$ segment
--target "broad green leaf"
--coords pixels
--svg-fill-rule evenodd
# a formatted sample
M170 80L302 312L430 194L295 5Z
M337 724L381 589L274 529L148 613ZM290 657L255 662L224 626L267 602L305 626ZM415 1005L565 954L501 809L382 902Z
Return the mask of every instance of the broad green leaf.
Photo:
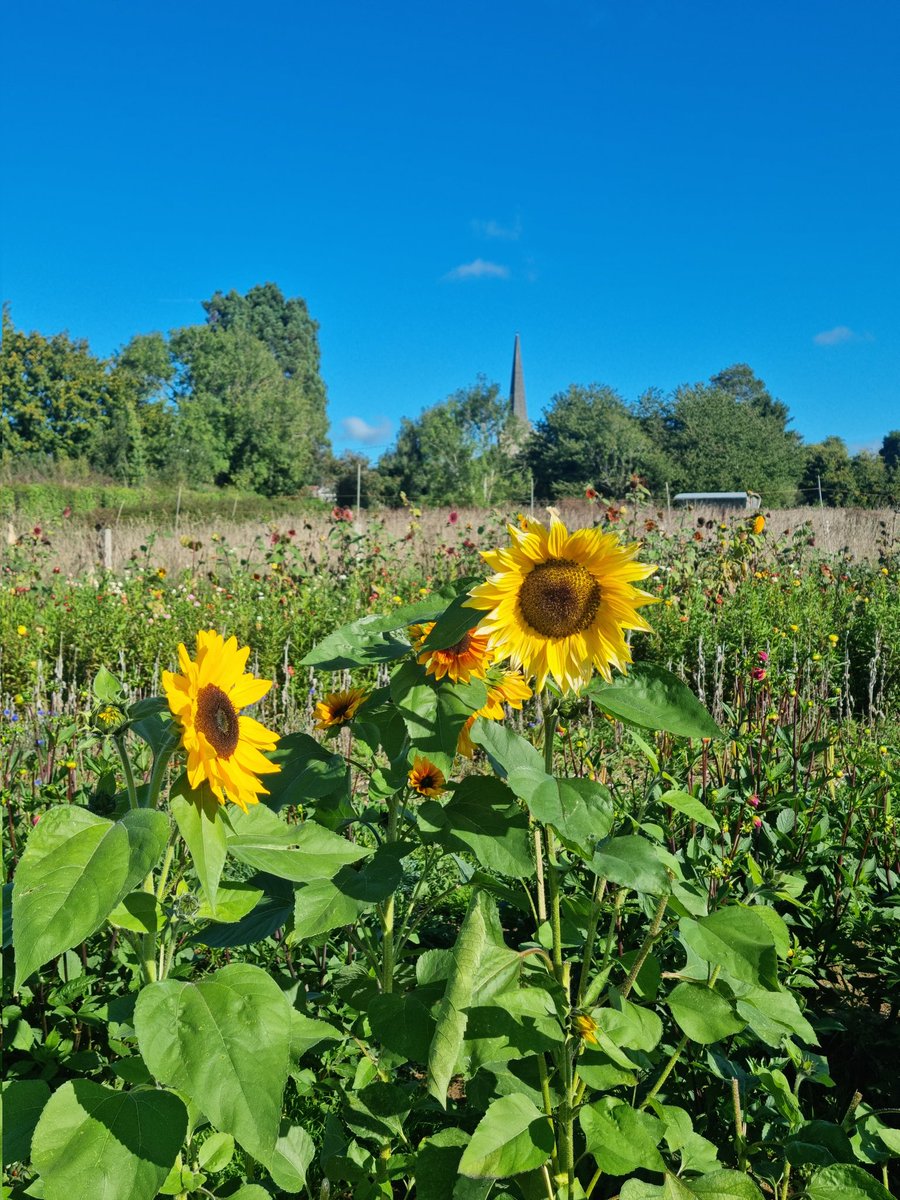
M426 1063L436 1027L436 1023L425 1003L415 994L388 993L373 996L369 1001L367 1013L373 1036L377 1042L396 1054L416 1063Z
M469 592L463 592L455 598L438 618L422 647L423 651L430 651L447 648L458 644L466 633L476 628L482 618L482 614L466 606Z
M878 1181L861 1167L854 1164L833 1164L817 1171L808 1182L806 1193L808 1200L894 1200L892 1194Z
M214 923L192 936L192 941L208 946L225 947L254 944L270 936L290 920L295 906L295 893L293 885L289 881L261 872L252 876L245 886L262 891L262 897L249 912L234 923ZM230 884L226 883L220 886L218 901L220 906L226 904Z
M216 1173L226 1168L232 1160L234 1153L234 1140L230 1134L218 1132L213 1132L201 1145L198 1152L198 1163L201 1169L212 1173Z
M437 620L459 590L467 590L469 584L464 580L440 589L424 600L398 608L386 615L369 615L336 630L314 646L301 661L301 665L315 667L321 670L339 670L393 660L410 652L410 646L406 637L392 636L396 630L405 630L411 624Z
M507 1178L541 1167L553 1151L554 1140L552 1127L548 1119L528 1098L521 1094L514 1094L494 1100L476 1127L459 1163L459 1173L465 1177L494 1179Z
M683 982L674 988L667 998L667 1002L678 1025L692 1041L705 1045L712 1044L745 1028L747 1022L737 1015L733 1004L709 987L699 983Z
M734 904L697 920L683 918L679 924L682 940L704 961L721 967L736 979L774 991L778 989L777 966L774 938L766 922L750 907Z
M619 1047L650 1052L657 1046L662 1036L663 1028L661 1020L653 1010L633 1003L613 990L611 1002L612 1007L592 1010L594 1017L598 1021L603 1032Z
M601 710L618 719L655 730L668 732L682 737L720 739L725 736L704 707L685 684L672 673L658 666L642 663L631 666L628 675L616 678L615 683L609 684L596 677L587 689L587 694Z
M587 1148L603 1172L613 1175L627 1175L640 1168L662 1172L666 1169L657 1145L663 1140L664 1127L658 1119L646 1113L637 1111L624 1101L608 1096L596 1103L583 1107L579 1115L579 1123L586 1140Z
M294 929L290 936L292 943L327 933L335 929L354 924L365 904L353 898L339 887L340 875L335 879L315 879L310 883L295 890ZM353 874L347 869L347 875Z
M851 1163L854 1159L853 1147L846 1133L839 1125L827 1121L817 1120L806 1123L786 1142L784 1148L785 1156L790 1163L798 1166L809 1165L826 1166L840 1162Z
M287 824L263 805L256 805L246 813L232 813L231 818L234 834L228 837L227 849L230 856L259 870L299 883L332 878L342 867L369 855L372 851L354 844L311 820L296 824Z
M228 1200L272 1200L271 1193L260 1185L252 1183L241 1186L237 1191L230 1193Z
M493 901L483 893L475 892L452 951L452 966L438 1012L435 1031L428 1054L428 1091L446 1109L447 1090L463 1043L467 1021L466 1010L470 1003L476 973L480 959L488 942L488 914L493 907Z
M157 1079L187 1095L220 1131L231 1133L244 1149L268 1167L272 1160L281 1122L282 1096L288 1075L292 1017L289 1002L265 970L246 964L232 964L195 984L169 980L148 985L139 993L133 1022L142 1056Z
M685 815L697 823L718 831L720 827L718 820L710 810L697 798L683 791L671 790L660 796L659 803L668 806Z
M311 801L323 798L346 789L347 765L342 755L331 752L307 734L293 733L280 738L275 750L268 754L269 758L280 766L280 773L264 776L269 794L265 797L265 807L276 812L288 805L305 806Z
M693 1195L711 1200L763 1200L762 1193L748 1175L733 1170L719 1170L687 1182Z
M608 790L602 785L591 780L550 777L541 769L526 766L512 769L507 777L508 786L527 806L533 817L542 824L552 826L565 842L576 845L588 856L592 854L596 842L607 836L613 824L613 806Z
M50 1097L50 1088L44 1080L28 1079L24 1080L12 1080L1 1083L3 1121L2 1134L2 1164L7 1166L15 1162L25 1163L29 1160L32 1135L41 1113Z
M424 668L415 662L408 662L395 672L390 683L391 697L405 725L414 751L427 757L448 774L456 753L459 735L466 721L486 703L487 691L484 681L474 677L467 683L454 683L446 679L439 681L425 674Z
M273 1154L268 1166L272 1178L278 1187L289 1193L294 1194L301 1192L305 1186L307 1170L315 1154L315 1148L311 1138L303 1127L285 1120L281 1125Z
M500 722L481 720L474 725L471 735L472 740L486 751L498 775L505 776L517 768L527 768L545 775L543 755L527 740Z
M458 1169L463 1150L470 1140L470 1135L459 1128L448 1128L431 1135L420 1143L415 1160L416 1200L485 1200L492 1186L491 1180L471 1179L459 1175Z
M623 835L605 840L594 853L589 868L596 874L622 886L660 896L670 891L670 866L674 861L670 855L659 846L640 835Z
M351 898L367 904L377 903L396 891L403 878L402 860L415 847L409 842L396 842L380 845L371 857L358 869L347 868L342 870L335 876L333 881L338 889Z
M165 924L165 913L154 895L142 890L136 890L128 894L109 914L108 920L111 925L141 934L158 932Z
M424 842L437 842L448 850L466 850L471 852L482 867L508 877L524 878L533 876L534 866L529 840L527 818L504 783L495 778L486 776L468 776L461 783L450 800L445 805L433 800L424 802L418 807L419 826Z
M197 914L198 920L213 920L223 923L235 924L251 913L264 896L263 889L252 884L226 880L220 884L216 894L216 907L214 913L206 899L201 901Z
M12 899L17 989L39 966L94 934L117 904L151 871L166 845L170 823L161 811L131 810L119 821L109 821L74 805L49 809L31 833L15 875Z
M120 704L123 698L123 688L121 683L105 666L101 666L95 675L92 684L92 692L95 699L102 704Z
M761 1040L774 1047L780 1047L785 1036L797 1036L809 1045L818 1045L818 1038L814 1029L803 1015L794 994L789 991L771 991L764 988L752 988L745 991L739 990L737 997L736 1011L754 1031Z
M187 1112L180 1098L172 1093L154 1089L119 1091L82 1079L64 1083L49 1099L35 1129L32 1142L32 1164L42 1178L46 1200L70 1200L74 1197L89 1196L94 1200L152 1200L167 1177L182 1146L187 1129Z
M619 1200L694 1200L694 1193L677 1177L667 1173L663 1184L659 1186L632 1179L627 1181L619 1194Z
M199 881L207 902L215 918L217 891L226 856L226 826L220 804L206 783L196 790L189 789L186 772L171 791L170 806L182 837L187 845Z
M323 1020L311 1017L292 1009L290 1053L291 1059L294 1063L313 1047L324 1041L340 1041L346 1036L334 1026Z
M707 1200L763 1200L762 1194L754 1182L746 1175L740 1172L723 1170L685 1180L666 1173L664 1185L658 1186L631 1179L623 1185L619 1200L693 1200L697 1197L703 1197Z

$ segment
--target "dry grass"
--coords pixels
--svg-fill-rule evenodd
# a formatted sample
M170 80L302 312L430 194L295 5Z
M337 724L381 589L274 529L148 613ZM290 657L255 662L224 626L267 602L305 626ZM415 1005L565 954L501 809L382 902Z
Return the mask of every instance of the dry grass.
M166 528L147 520L122 520L112 528L112 569L122 571L133 557L144 558L142 547L150 546L149 562L170 572L203 568L214 548L213 535L251 566L266 562L269 539L275 526L261 521L193 520L188 517ZM770 536L777 537L808 526L819 554L840 555L859 561L875 559L883 545L896 546L900 535L900 512L896 510L835 509L807 507L766 511ZM466 537L480 546L494 545L503 522L515 516L508 511L476 509L433 509L416 518L408 509L363 513L354 530L378 530L386 548L415 530L406 550L425 564L440 544L457 545ZM91 525L71 520L43 526L43 534L50 539L46 570L57 568L65 575L97 570L103 563L103 534ZM673 533L696 527L698 520L746 521L748 513L727 513L707 508L663 510L650 506L629 513L618 525L624 536L643 537L646 520L656 521L662 530ZM299 514L293 519L285 516L276 527L283 533L295 529L294 544L313 562L328 553L328 535L334 524L330 516L312 517ZM564 500L557 505L561 516L571 528L592 525L599 511L582 500ZM19 537L29 538L30 527L15 529L10 522L0 552ZM457 521L451 522L450 511L457 511Z

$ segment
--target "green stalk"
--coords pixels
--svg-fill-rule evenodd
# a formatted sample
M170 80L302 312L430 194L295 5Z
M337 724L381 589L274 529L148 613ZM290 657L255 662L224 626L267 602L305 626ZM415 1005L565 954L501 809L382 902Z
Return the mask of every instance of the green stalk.
M583 957L576 997L576 1008L581 1006L591 968L596 935L602 910L602 903L606 890L608 881L604 878L597 876L595 880L592 898L592 904L585 943L583 953Z
M640 1105L641 1109L645 1108L656 1096L676 1065L689 1039L687 1035L683 1035L664 1068L656 1083Z
M621 992L622 998L627 998L646 959L654 942L659 934L669 897L665 894L659 901L649 930L638 952Z
M120 733L112 736L121 761L125 778L130 809L139 808L135 780L129 757L125 745L124 736Z
M178 745L178 739L171 735L169 744L163 745L155 755L151 772L148 791L148 807L153 808L157 807L159 796L169 761Z
M381 920L383 934L382 957L382 992L391 993L393 989L395 962L394 924L395 912L395 898L393 893L382 903ZM396 794L387 800L388 814L387 843L396 842L399 823L400 797Z

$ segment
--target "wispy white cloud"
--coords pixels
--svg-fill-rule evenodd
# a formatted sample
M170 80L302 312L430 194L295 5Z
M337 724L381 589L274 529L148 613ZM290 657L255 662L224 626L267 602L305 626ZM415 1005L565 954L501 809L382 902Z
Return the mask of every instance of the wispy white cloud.
M485 260L479 257L469 263L459 265L445 275L444 279L448 281L462 281L471 279L488 278L506 279L510 276L509 268L504 265Z
M342 419L341 425L344 433L348 439L370 446L386 442L391 434L392 426L390 420L384 419L373 425L357 415Z
M522 232L521 220L517 217L513 225L507 226L495 220L485 220L475 219L470 223L474 233L481 237L492 239L509 240L514 241L520 239Z
M844 325L840 325L828 330L817 333L812 340L818 346L830 347L854 342L875 340L870 333L859 333Z

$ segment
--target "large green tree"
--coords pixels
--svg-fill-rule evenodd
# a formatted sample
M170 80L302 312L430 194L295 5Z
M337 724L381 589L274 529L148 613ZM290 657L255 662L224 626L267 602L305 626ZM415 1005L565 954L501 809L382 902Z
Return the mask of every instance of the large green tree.
M38 332L27 333L15 327L8 310L4 308L0 352L0 440L4 458L88 459L107 423L107 380L104 362L92 354L86 341L71 339L66 332L47 337Z
M710 383L679 387L669 401L663 427L663 447L671 463L671 483L674 490L705 491L753 490L759 492L767 504L793 504L804 465L801 438L787 427L790 419L787 407L770 396L763 385L743 363L713 377Z
M306 302L302 297L286 298L276 284L268 282L251 288L244 296L233 290L227 293L217 292L203 304L209 325L227 331L237 331L251 335L267 348L285 377L295 385L292 394L303 411L304 424L303 433L315 462L322 463L329 451L325 386L320 373L321 365L317 322L310 316Z
M499 386L480 377L473 386L458 391L443 402L427 409L415 420L404 418L395 445L380 458L378 468L385 503L398 503L401 492L411 499L439 504L482 505L524 500L528 489L526 473L518 450L522 434L505 398L501 398Z
M180 369L176 390L179 415L177 433L171 454L173 470L184 477L245 488L268 494L286 494L296 491L314 477L316 448L308 436L309 402L300 385L285 375L268 346L244 329L209 325L187 327L172 334L171 345Z
M567 391L556 395L534 429L528 447L528 461L534 477L535 494L543 500L580 492L589 484L611 497L621 497L628 489L632 475L648 478L652 487L663 473L663 455L636 415L617 392L605 385L580 386L572 384Z

